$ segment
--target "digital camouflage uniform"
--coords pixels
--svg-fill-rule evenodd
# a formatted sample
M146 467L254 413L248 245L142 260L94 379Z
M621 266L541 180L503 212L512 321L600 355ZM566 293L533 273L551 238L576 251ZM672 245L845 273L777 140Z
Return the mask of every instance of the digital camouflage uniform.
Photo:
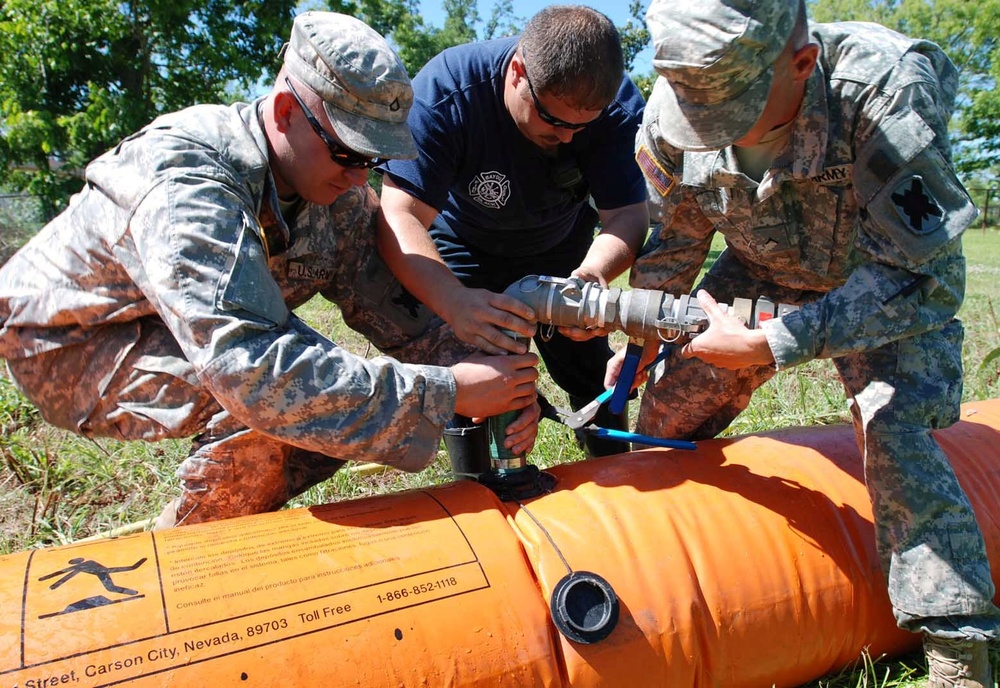
M282 214L269 170L265 135L257 117L260 102L230 106L197 106L162 117L88 165L84 191L0 270L0 353L17 385L51 424L91 437L155 440L196 435L195 451L178 469L184 492L177 518L191 522L277 509L291 497L332 474L343 463L330 457L375 461L415 472L434 459L443 428L454 412L455 382L449 369L428 365L402 365L391 358L364 359L346 352L289 312L318 293L340 306L345 322L385 353L400 359L451 365L471 352L397 284L376 252L372 220L378 201L370 187L354 188L328 207L301 203Z
M899 625L946 636L994 637L998 616L984 543L969 502L931 431L958 421L962 387L962 325L955 317L964 296L965 268L960 236L977 212L952 169L947 127L957 88L956 69L938 47L869 23L811 24L812 40L821 46L819 62L807 85L804 103L785 146L759 184L741 173L732 147L712 152L683 152L665 143L659 118L668 83L658 78L637 141L637 159L645 171L657 227L632 270L631 286L687 294L707 256L714 231L724 234L728 246L699 285L721 302L761 296L802 306L798 311L761 324L777 365L728 371L679 355L679 347L654 373L642 399L638 430L655 436L700 439L719 434L747 405L753 392L779 370L817 358L831 358L844 384L865 463L865 477L875 516L877 542Z

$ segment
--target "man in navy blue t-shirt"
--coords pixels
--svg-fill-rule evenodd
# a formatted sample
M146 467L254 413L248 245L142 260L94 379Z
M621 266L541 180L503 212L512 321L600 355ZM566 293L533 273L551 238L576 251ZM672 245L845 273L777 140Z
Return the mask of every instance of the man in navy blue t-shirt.
M606 284L630 267L648 229L645 184L632 155L644 104L640 93L625 74L618 30L603 14L582 6L550 6L532 17L521 36L457 46L438 54L413 78L414 102L408 121L418 146L418 159L386 163L379 234L380 250L398 278L418 298L448 322L460 338L492 353L523 352L526 348L500 330L532 335L531 310L517 300L498 293L525 274L577 277ZM610 353L606 337L594 337L580 330L568 330L535 342L553 380L567 392L575 409L603 392L604 369ZM586 449L591 456L627 451L629 445L588 437ZM604 410L597 424L623 429L627 421Z

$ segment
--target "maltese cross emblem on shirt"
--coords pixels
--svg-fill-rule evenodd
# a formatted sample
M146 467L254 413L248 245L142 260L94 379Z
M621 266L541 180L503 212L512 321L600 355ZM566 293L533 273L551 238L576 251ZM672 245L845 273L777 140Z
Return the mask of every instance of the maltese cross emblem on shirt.
M496 171L489 171L478 174L469 185L469 195L480 204L486 207L497 210L505 205L511 194L510 181L503 173Z
M925 184L921 176L912 176L898 185L890 197L897 212L913 232L919 235L929 234L939 228L943 222L944 212Z

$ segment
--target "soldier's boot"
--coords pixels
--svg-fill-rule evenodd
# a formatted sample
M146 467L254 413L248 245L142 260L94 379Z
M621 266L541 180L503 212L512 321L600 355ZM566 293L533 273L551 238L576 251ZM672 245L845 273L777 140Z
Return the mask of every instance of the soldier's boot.
M333 475L345 462L316 453L299 449L251 430L242 430L222 438L196 438L193 451L177 469L182 491L181 496L170 502L154 523L154 530L277 510L293 497Z
M923 646L928 664L928 688L995 688L994 680L989 658L988 642L963 638L951 639L932 636L924 633Z
M629 442L597 437L578 429L575 433L578 441L582 446L587 457L592 458L629 452L631 448ZM612 413L606 402L600 406L591 423L596 426L610 429L628 431L627 409L618 414ZM578 410L591 401L590 399L582 399L571 394L569 400L573 410Z

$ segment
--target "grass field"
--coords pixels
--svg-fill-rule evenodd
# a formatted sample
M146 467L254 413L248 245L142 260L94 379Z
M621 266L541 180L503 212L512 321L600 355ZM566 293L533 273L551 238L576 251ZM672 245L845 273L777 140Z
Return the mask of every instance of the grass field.
M0 377L0 554L71 542L149 519L172 497L177 483L172 471L189 451L188 441L152 443L85 440L45 425L5 377ZM965 401L1000 397L1000 326L997 316L1000 275L1000 230L968 231L964 245L969 264L967 298L960 313L966 327L964 357L966 372ZM843 394L829 361L816 361L779 374L755 395L752 403L725 434L738 435L781 427L850 422ZM435 464L419 475L387 470L368 475L346 470L295 500L290 507L350 499L451 481L447 457L442 450ZM817 688L893 687L900 688L924 686L927 680L920 656L891 661L860 657L857 666L811 685ZM530 461L542 467L583 459L569 429L543 421ZM356 354L374 355L365 342L344 327L334 307L314 299L299 312L306 320ZM556 405L566 405L566 398L543 377L540 388Z

